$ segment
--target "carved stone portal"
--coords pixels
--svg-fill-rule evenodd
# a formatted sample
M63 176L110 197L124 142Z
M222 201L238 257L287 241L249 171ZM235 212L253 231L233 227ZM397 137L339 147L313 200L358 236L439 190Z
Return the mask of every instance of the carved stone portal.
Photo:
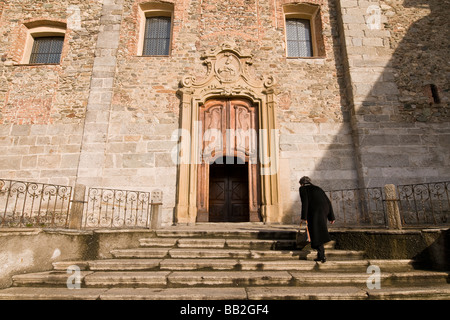
M274 79L270 77L256 77L252 68L252 55L225 43L201 56L207 68L206 74L200 80L193 76L185 76L180 83L179 95L181 99L181 138L179 144L179 154L176 213L176 222L182 224L193 224L198 221L252 221L279 222L281 207L279 189L278 164L278 137L276 127L274 97ZM221 191L228 184L228 197L237 201L224 202L223 207L229 206L228 213L223 212L223 219L218 218L221 214L217 212L222 195ZM224 157L242 161L235 167L220 167L220 161ZM235 177L247 175L242 181ZM209 200L218 202L210 207ZM237 214L240 220L235 220Z

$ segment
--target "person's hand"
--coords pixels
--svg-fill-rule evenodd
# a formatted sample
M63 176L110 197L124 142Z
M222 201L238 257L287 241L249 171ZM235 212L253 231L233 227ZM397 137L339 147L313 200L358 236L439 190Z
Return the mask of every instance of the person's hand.
M334 224L335 222L335 220L333 220L329 222L331 223L329 224Z

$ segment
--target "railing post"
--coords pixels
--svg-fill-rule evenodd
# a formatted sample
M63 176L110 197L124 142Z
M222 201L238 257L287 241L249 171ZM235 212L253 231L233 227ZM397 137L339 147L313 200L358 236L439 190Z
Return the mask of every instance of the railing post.
M398 203L398 199L395 185L389 184L384 186L384 189L386 197L387 218L388 228L393 229L402 230L402 225Z
M76 184L74 188L73 200L71 201L70 216L69 229L82 229L82 223L84 208L85 198L86 186L81 184Z
M151 195L151 222L150 227L153 231L154 230L158 229L160 226L160 213L161 209L163 192L160 190L154 190Z

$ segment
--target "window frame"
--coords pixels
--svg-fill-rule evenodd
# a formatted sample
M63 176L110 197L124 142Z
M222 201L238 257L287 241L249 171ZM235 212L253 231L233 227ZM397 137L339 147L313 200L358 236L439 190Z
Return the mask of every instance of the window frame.
M30 55L30 59L29 63L32 64L60 64L61 60L63 45L64 47L64 36L58 36L60 35L56 36L46 36L34 37L33 45L32 50ZM44 52L40 50L37 46L37 43L43 40L45 40L43 39L52 41L57 40L61 46L61 50L58 52ZM52 55L56 55L60 56L58 62L49 62L49 57ZM46 62L37 62L38 58L42 58L44 55L46 59ZM50 48L51 50L51 45Z
M318 22L321 24L320 10L320 6L306 3L301 4L288 4L283 6L284 18L284 32L286 48L286 58L291 59L310 59L325 58L325 52L319 49L319 40L323 43L323 39L318 39L322 36L322 28L317 26ZM310 25L310 31L311 43L312 55L303 57L301 56L297 57L288 55L287 36L287 19L297 19L308 20Z
M27 33L25 45L24 52L22 59L20 63L22 64L43 65L60 65L62 58L64 50L66 39L66 30L65 26L37 26L35 27L27 27ZM44 37L63 37L64 39L63 46L61 51L61 55L59 63L31 63L31 56L35 40L35 39Z
M171 56L172 49L173 35L174 12L174 8L173 4L161 3L150 2L139 5L139 18L140 22L139 27L139 36L137 50L137 56L144 57L167 57ZM147 22L147 18L151 18L153 17L166 17L170 18L170 35L169 44L168 55L144 55L144 45L146 33Z
M157 15L159 16L152 16L146 17L144 36L143 48L142 52L142 56L169 56L170 54L171 35L172 23L171 17L161 16ZM148 36L149 26L151 19L160 19L164 20L164 17L169 24L169 32L168 37L162 38L151 38ZM146 48L147 41L164 41L168 41L167 52L168 53L160 54L147 54L144 52ZM165 36L167 36L166 33Z
M288 17L290 18L286 18L286 42L287 48L286 46L287 57L294 58L310 58L314 57L313 41L312 37L311 22L309 19L304 19L296 18ZM309 35L309 39L303 40L297 38L295 41L297 43L303 43L301 44L309 47L305 49L310 52L310 55L300 56L302 55L293 56L295 55L289 55L289 42L294 40L289 40L288 37L288 22L291 21L307 22L307 28Z

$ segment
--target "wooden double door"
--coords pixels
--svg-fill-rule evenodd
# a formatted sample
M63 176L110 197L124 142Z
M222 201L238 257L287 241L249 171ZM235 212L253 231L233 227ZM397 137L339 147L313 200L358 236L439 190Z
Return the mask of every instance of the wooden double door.
M259 185L260 181L258 173L257 152L257 109L250 101L243 99L214 99L206 102L199 110L199 119L201 123L203 136L202 143L202 162L198 167L197 222L252 222L261 221L259 214Z
M213 163L210 167L209 196L209 222L249 222L249 196L248 169L248 165L244 164L219 164Z

